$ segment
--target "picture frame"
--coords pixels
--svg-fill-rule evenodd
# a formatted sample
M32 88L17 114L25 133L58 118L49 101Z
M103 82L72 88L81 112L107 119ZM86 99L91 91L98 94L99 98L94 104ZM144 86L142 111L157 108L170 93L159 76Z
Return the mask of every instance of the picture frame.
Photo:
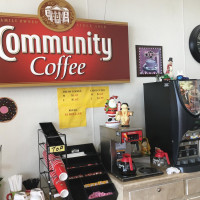
M137 69L137 77L155 77L158 75L163 75L163 57L162 46L150 46L140 45L136 45L136 51Z

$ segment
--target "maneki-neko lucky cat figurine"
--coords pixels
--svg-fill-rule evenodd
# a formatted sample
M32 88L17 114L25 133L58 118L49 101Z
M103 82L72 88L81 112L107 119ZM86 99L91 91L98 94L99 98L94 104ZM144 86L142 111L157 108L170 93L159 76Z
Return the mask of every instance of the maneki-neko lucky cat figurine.
M129 117L132 116L133 116L133 112L131 111L129 111L129 107L127 103L123 103L122 102L120 111L117 111L116 113L116 117L115 115L116 120L121 122L121 126L124 127L129 127L129 121L130 121Z

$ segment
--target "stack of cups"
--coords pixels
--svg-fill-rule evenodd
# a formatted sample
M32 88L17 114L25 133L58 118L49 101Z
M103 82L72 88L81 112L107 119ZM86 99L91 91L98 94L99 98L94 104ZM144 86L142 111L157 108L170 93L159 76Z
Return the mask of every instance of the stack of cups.
M49 154L49 164L50 176L52 181L58 192L62 198L66 198L68 195L69 194L65 181L67 178L68 177L66 171L64 164L60 156L56 156L52 154ZM44 149L43 154L43 156L47 166L48 166L47 159L47 153Z

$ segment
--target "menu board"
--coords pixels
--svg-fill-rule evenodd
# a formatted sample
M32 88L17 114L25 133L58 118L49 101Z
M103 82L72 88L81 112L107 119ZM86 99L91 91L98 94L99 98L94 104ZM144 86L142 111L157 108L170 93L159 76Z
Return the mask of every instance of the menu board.
M58 98L59 120L59 125L61 129L64 128L80 127L85 126L87 125L86 118L86 109L89 108L100 107L104 107L105 105L106 100L109 99L109 87L107 86L98 86L96 87L80 87L62 88L58 88L57 90Z

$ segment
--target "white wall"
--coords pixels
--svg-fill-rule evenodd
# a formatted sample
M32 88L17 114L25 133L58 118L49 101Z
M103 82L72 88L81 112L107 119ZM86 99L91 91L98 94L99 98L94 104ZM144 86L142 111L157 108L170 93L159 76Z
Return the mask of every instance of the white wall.
M140 78L136 76L136 60L135 45L154 45L163 46L163 55L164 69L166 69L167 61L169 57L173 57L174 63L174 71L183 70L186 74L192 78L200 78L200 66L191 56L188 47L188 40L190 32L195 26L199 24L199 12L200 2L196 0L122 0L68 0L74 8L78 18L84 18L114 21L128 22L129 26L129 45L130 67L131 83L109 85L110 91L110 95L118 95L121 101L129 103L130 109L134 111L134 115L131 119L131 126L145 128L143 98L143 83L155 81L155 78ZM15 119L8 123L0 123L0 145L3 144L2 159L2 164L0 172L3 176L5 181L0 193L0 199L5 200L5 194L9 192L9 188L7 182L7 178L12 175L20 173L24 175L24 179L32 177L38 177L37 129L39 128L39 122L52 121L58 131L67 134L67 140L69 145L93 142L98 149L99 143L99 125L104 124L107 118L104 112L103 108L87 109L87 127L65 129L59 130L57 99L57 87L31 87L29 88L0 88L0 97L7 97L11 98L17 103L18 109L18 113ZM29 14L37 14L37 10L38 6L42 0L0 0L0 12L20 13Z

